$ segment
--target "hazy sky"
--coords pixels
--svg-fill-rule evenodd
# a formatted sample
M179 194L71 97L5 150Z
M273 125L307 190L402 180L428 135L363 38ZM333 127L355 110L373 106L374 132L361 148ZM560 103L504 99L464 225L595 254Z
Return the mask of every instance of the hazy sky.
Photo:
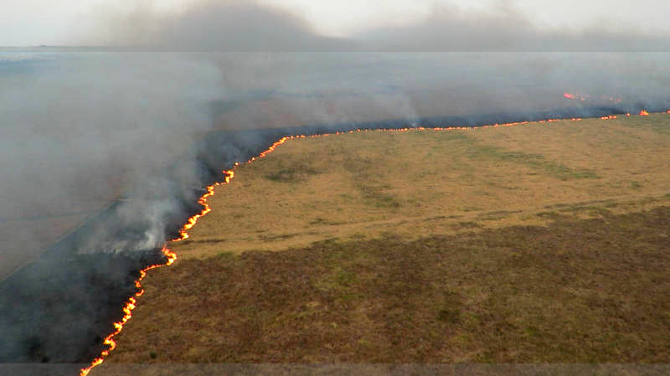
M670 24L665 19L670 12L670 2L653 0L427 0L259 0L259 2L287 9L306 19L317 32L334 36L346 36L374 27L398 25L419 20L430 14L432 9L441 3L453 4L465 11L473 8L479 11L499 12L506 7L511 7L528 17L539 26L559 27L563 26L578 29L588 28L597 24L613 31L637 31L670 34ZM19 46L49 44L70 44L74 34L86 32L99 21L95 17L108 11L128 10L140 4L153 4L153 7L167 12L173 12L197 0L72 0L0 0L0 46Z

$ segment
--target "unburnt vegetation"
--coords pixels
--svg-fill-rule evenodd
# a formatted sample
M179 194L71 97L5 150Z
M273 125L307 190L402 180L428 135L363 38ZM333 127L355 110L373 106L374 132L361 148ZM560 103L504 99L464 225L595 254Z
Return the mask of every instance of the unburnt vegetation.
M216 194L208 200L213 212L200 219L187 240L169 245L181 257L172 267L153 270L144 282L146 289L107 363L428 363L476 362L493 363L666 363L670 357L670 250L670 139L668 114L607 120L568 121L453 131L366 132L288 141L267 157L238 168L233 182L216 188Z
M171 362L184 363L237 362L395 362L406 363L443 362L563 362L574 363L611 362L666 362L670 357L670 286L670 206L645 212L620 215L606 215L598 219L574 220L570 215L559 215L549 227L517 226L407 241L392 237L374 240L343 242L324 241L302 249L273 252L222 253L206 260L191 259L156 271L146 281L147 292L126 330L118 337L120 345L111 358L117 362Z
M612 120L595 119L494 127L473 130L386 132L362 132L324 137L290 140L266 157L240 167L231 183L217 188L215 196L208 201L213 210L191 230L189 240L170 245L182 258L211 256L220 252L223 242L227 251L239 253L250 250L279 250L306 246L325 239L343 241L381 238L386 235L400 236L408 240L437 235L449 235L475 228L500 228L515 225L547 225L554 215L567 213L580 218L597 218L602 211L617 214L669 205L670 156L670 134L661 130L670 127L670 114L657 114L646 117L623 117Z

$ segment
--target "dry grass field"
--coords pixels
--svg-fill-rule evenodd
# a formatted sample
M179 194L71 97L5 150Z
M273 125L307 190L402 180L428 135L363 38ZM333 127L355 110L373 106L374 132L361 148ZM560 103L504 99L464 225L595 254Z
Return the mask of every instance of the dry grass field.
M546 225L556 215L565 213L584 218L597 216L602 212L621 213L670 203L670 158L669 114L608 120L563 121L515 126L449 131L365 132L325 137L290 140L267 157L237 169L235 178L231 184L217 188L214 198L209 201L212 211L191 230L191 240L170 245L183 258L213 256L223 251L240 253L249 250L278 250L309 245L314 241L375 239L387 234L413 239L436 235L447 235L476 228L498 228L517 224Z
M333 363L416 363L471 362L522 363L669 362L670 347L670 177L670 115L661 114L645 117L557 122L453 131L364 132L333 136L290 140L265 158L239 167L231 183L216 188L216 194L207 201L213 210L190 231L190 239L170 245L181 259L171 267L152 271L143 284L147 288L107 363ZM91 374L105 374L105 364Z

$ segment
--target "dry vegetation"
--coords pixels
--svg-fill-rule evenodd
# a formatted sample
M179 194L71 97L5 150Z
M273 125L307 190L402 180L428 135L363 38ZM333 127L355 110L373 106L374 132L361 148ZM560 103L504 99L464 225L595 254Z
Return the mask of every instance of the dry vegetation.
M233 183L218 188L210 204L213 210L191 232L191 240L171 246L182 258L214 256L222 251L275 250L306 246L323 239L353 240L374 239L390 233L411 240L439 234L447 235L477 227L496 228L517 224L544 225L556 214L569 213L583 217L598 216L601 211L621 213L669 203L670 159L670 134L667 114L611 120L564 121L520 126L457 131L367 132L326 137L290 140L267 157L238 169Z
M409 242L394 238L343 243L327 242L284 252L248 252L236 257L228 252L206 260L187 260L174 267L157 270L147 282L147 297L141 301L134 318L119 338L120 346L110 358L117 362L167 362L190 363L232 362L383 362L417 363L430 362L666 362L670 355L670 285L666 271L670 268L670 208L658 208L650 212L576 221L563 217L548 227L515 227L468 233L460 236L432 237Z
M670 356L670 281L666 272L670 267L670 115L655 115L606 121L560 122L459 131L369 132L290 141L265 158L238 169L232 184L219 187L209 202L214 211L199 221L188 240L171 246L182 257L173 267L154 270L145 281L146 290L132 319L121 334L109 362L198 363L272 362L293 363L367 362L414 363L437 362L667 362ZM95 371L105 374L105 365Z

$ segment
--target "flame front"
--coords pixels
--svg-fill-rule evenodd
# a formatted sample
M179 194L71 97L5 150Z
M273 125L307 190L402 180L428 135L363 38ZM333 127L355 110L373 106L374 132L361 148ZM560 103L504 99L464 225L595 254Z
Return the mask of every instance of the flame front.
M113 324L115 331L105 338L103 344L109 347L108 349L101 352L100 356L92 361L90 365L80 371L80 376L87 376L93 368L103 363L105 357L106 357L118 346L113 338L122 331L125 324L132 316L132 312L136 307L136 297L143 295L144 291L141 285L141 282L146 276L147 271L160 267L170 265L174 263L177 257L175 253L171 252L165 245L162 250L163 253L167 259L166 264L158 264L152 265L140 271L140 277L135 281L135 285L138 289L134 297L130 297L123 308L124 315L120 321Z
M124 316L120 321L113 324L115 331L105 338L103 344L109 347L101 352L100 356L93 360L91 364L80 371L80 376L87 376L93 368L103 363L104 359L115 349L117 345L114 339L122 330L127 321L132 317L132 312L135 308L137 303L136 298L141 296L145 293L140 282L146 277L148 271L159 267L172 265L176 261L177 257L175 253L170 251L165 245L162 250L167 259L166 264L158 264L150 266L140 271L140 277L135 281L135 285L138 290L134 297L129 298L123 308ZM202 212L189 218L179 231L180 237L172 241L179 241L189 238L187 231L197 224L197 220L211 211L211 209L207 203L207 198L213 195L216 186L230 182L234 176L234 171L230 170L228 171L223 171L224 177L223 183L218 183L207 187L206 192L197 202L203 206Z
M166 264L153 265L140 271L140 278L134 282L138 290L135 296L130 298L123 309L124 315L120 322L114 323L115 331L104 339L104 343L108 348L86 368L80 370L80 376L86 376L95 367L103 362L105 358L115 349L117 345L113 338L122 331L124 325L132 316L132 311L136 306L137 302L135 298L143 295L144 291L140 282L146 277L147 271L164 266L172 265L178 257L165 246L161 249L167 259ZM172 241L181 241L189 238L187 231L193 228L200 218L212 211L206 200L213 195L217 186L231 182L235 175L235 169L241 164L236 162L231 170L223 171L224 181L207 187L207 191L198 201L203 207L202 211L189 219L179 232L180 237ZM528 121L486 125L479 127L462 127L426 128L422 127L393 129L377 129L372 131L395 131L399 132L431 130L435 131L468 130L472 131L481 128L524 125L531 123ZM323 137L342 134L363 132L368 130L357 129L349 131L327 134L286 136L273 143L269 148L247 161L249 163L266 156L288 140L309 137ZM573 118L569 119L551 119L536 121L534 123L551 123L564 120L581 121L583 118ZM579 99L586 98L567 93L563 96L570 99ZM617 119L616 115L602 116L600 119L605 120ZM639 116L649 116L648 111L642 110ZM625 116L632 116L628 112ZM670 115L670 109L666 112Z
M207 198L208 198L214 195L214 189L218 186L222 184L226 184L230 182L234 176L234 170L229 170L227 171L223 171L224 177L224 183L217 183L213 185L206 187L206 192L198 201L198 203L203 206L201 213L195 215L189 218L186 224L179 230L180 237L172 240L173 241L179 241L184 240L189 238L187 231L193 228L199 219L210 212L211 212L211 209L207 203Z

